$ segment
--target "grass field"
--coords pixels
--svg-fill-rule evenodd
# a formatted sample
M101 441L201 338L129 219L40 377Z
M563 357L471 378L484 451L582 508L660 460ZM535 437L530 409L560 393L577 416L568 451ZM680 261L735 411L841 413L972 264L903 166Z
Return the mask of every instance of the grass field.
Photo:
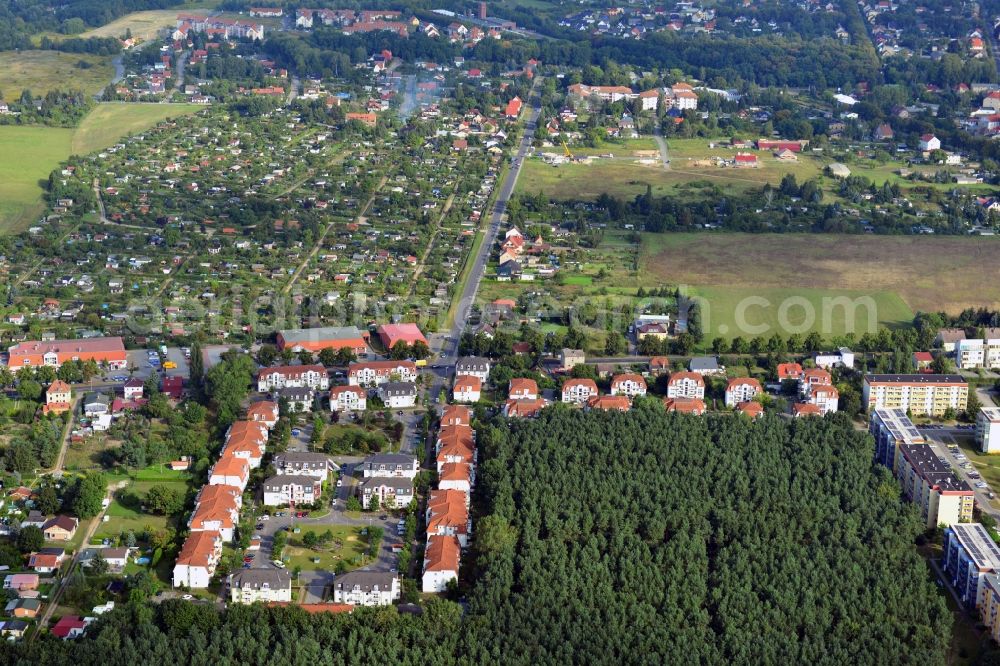
M32 126L0 126L0 234L22 230L34 222L44 209L41 184L58 165L72 154L81 154L97 150L112 144L128 134L140 131L155 124L165 118L191 113L204 107L189 105L102 104L97 106L75 129Z
M128 14L106 25L88 31L79 36L86 38L93 37L123 37L127 31L131 31L132 36L144 41L156 38L160 29L174 27L178 13L201 9L210 9L219 4L219 0L203 0L195 2L187 2L176 6L170 9L141 11Z
M73 154L84 154L101 149L113 144L123 137L144 130L168 118L175 118L205 109L203 105L185 104L124 104L109 103L98 105L81 123L74 133L71 148Z
M594 160L589 163L572 163L552 166L539 159L526 159L518 186L520 191L531 193L542 192L556 199L593 199L603 192L626 200L644 192L649 185L654 195L682 195L686 188L708 184L729 192L737 192L759 187L768 182L777 185L785 174L792 172L800 182L820 176L825 163L821 158L811 155L801 155L797 162L780 162L767 152L755 152L761 164L759 168L740 169L710 165L698 166L694 162L715 156L732 159L735 150L709 147L709 141L704 139L668 140L668 155L671 161L670 169L664 169L657 156L654 163L640 163L635 151L657 149L651 137L628 141L625 146L609 145L594 150L572 149L575 155L613 153L615 158ZM561 148L549 148L544 152L561 152Z
M17 99L25 89L30 89L35 96L41 96L52 90L73 88L92 94L99 92L111 81L114 71L109 57L38 50L40 51L0 52L0 89L7 99ZM82 61L90 64L90 68L81 68L77 66Z
M45 208L41 200L42 188L39 181L46 180L53 169L71 154L73 129L27 126L0 126L0 232L9 232L23 229L32 223Z
M992 238L970 237L860 236L802 234L772 235L736 234L650 234L643 237L640 261L640 282L652 287L662 284L686 285L691 293L709 300L711 319L707 337L734 335L736 306L747 297L755 296L767 299L771 306L749 304L746 318L749 323L776 324L779 306L786 297L800 296L817 308L814 329L822 325L822 298L871 296L879 323L890 326L909 321L916 310L941 310L956 312L968 307L997 307L1000 303L1000 285L982 281L982 275L994 275L1000 268L1000 243ZM834 308L828 321L829 335L843 332L842 308ZM802 322L803 307L789 306L787 320L794 326ZM868 310L857 308L856 329L868 324ZM718 332L721 325L728 327L728 334Z

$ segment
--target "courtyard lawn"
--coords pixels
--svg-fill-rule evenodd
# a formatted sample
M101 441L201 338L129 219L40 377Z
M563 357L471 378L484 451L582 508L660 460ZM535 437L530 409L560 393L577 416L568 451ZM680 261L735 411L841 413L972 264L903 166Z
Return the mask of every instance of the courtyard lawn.
M283 559L289 571L299 567L303 570L319 569L333 571L339 562L344 561L348 569L355 569L365 565L371 559L367 555L369 547L367 539L361 532L365 528L353 526L311 526L302 528L299 534L289 533L289 541L283 552ZM333 534L333 540L328 544L311 549L303 545L303 537L310 532L320 535L329 529Z

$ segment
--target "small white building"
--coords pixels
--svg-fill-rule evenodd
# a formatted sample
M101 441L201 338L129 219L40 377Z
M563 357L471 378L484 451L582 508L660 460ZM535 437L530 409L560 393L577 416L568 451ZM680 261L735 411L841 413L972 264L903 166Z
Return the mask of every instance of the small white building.
M837 350L830 352L815 352L813 356L814 361L817 367L825 369L836 367L853 368L855 359L854 353L846 347L842 347Z

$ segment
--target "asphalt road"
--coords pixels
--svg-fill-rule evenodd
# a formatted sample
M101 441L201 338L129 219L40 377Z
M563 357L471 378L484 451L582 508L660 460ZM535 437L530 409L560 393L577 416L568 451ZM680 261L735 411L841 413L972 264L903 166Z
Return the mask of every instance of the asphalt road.
M465 325L491 252L494 246L504 214L513 192L524 160L531 147L541 110L540 101L537 95L533 93L523 136L506 177L501 185L488 225L485 238L474 260L473 269L461 295L452 328L442 343L443 358L442 363L450 365L454 363L460 337ZM536 86L540 78L535 81Z
M968 460L959 460L947 445L956 443L952 436L960 434L966 436L975 431L973 430L950 427L931 428L918 428L919 432L928 440L929 445L939 457L945 460L957 471L959 475L974 491L976 505L984 512L990 515L1000 524L1000 511L995 507L996 500L989 497L989 493L997 491L989 487L983 488L976 488L975 484L984 480L970 477L967 471L975 471L975 466L970 470L966 470L961 467Z

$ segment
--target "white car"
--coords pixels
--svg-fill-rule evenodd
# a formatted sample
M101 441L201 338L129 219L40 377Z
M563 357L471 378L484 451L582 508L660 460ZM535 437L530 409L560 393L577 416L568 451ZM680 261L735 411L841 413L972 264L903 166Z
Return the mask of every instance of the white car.
M190 594L184 594L182 597L182 599L187 600L192 600L193 598L194 597Z
M259 520L262 521L266 521L270 519L270 516L266 514L260 516Z
M282 569L285 568L285 564L279 560L272 560L272 564L277 567Z

